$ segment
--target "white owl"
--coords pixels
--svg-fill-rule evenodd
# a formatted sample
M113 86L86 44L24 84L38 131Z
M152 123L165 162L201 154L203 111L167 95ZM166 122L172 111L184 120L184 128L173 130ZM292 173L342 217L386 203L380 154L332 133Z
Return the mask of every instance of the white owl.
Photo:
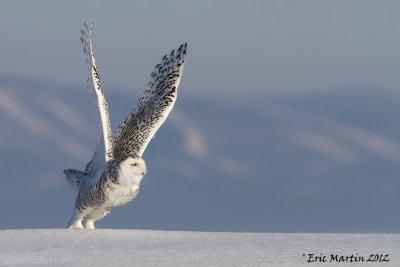
M101 88L99 76L94 57L91 40L91 32L93 24L89 27L84 22L85 30L81 30L83 48L89 73L88 84L88 89L95 92L101 124L99 131L99 136L92 160L87 164L84 172L71 169L63 170L69 182L78 192L72 217L67 228L85 228L94 229L94 222L104 217L113 209L129 202L135 198L139 192L140 181L147 172L145 161L141 157L151 139L165 120L172 109L177 97L177 88L181 79L185 61L187 43L181 45L176 51L172 50L170 54L163 57L161 63L156 65L155 70L151 73L147 88L131 114L121 123L113 138L111 129L107 103Z

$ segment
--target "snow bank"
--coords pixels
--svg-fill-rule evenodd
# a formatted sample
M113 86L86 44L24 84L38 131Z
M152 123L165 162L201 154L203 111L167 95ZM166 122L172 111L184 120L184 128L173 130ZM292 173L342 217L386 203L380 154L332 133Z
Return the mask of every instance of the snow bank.
M257 266L400 266L400 234L319 234L243 233L187 232L143 230L111 230L107 229L85 230L50 229L40 229L36 230L6 230L0 231L0 265L35 266L33 265L103 266ZM372 253L374 262L366 262ZM338 260L348 260L342 263Z

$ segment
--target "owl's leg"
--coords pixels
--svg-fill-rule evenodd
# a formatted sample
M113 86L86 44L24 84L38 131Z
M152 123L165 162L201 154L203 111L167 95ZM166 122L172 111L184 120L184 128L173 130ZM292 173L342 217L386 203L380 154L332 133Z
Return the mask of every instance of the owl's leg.
M73 214L68 224L68 228L71 229L83 229L82 221L84 218L91 210L83 210L81 211L79 210L75 207Z
M86 229L95 229L94 224L95 221L100 219L107 215L109 212L110 211L106 210L93 209L85 218L83 222L83 227Z

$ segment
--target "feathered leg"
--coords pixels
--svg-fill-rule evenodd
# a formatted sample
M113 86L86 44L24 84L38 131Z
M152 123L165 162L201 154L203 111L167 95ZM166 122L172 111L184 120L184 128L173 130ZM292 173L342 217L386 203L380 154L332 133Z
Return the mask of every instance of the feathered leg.
M95 229L94 224L95 221L100 219L107 215L110 212L106 210L103 210L93 209L85 218L83 222L83 227L86 229Z
M84 218L91 210L86 210L80 211L75 207L73 214L69 222L68 227L70 229L83 229L82 221Z

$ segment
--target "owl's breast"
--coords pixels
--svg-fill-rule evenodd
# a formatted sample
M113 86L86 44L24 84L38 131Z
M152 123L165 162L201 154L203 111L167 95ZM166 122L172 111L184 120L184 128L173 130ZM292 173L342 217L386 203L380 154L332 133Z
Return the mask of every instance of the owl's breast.
M129 166L124 167L120 167L117 172L112 173L111 171L107 180L111 182L111 186L107 190L106 194L107 196L107 200L104 204L105 208L111 209L125 204L131 201L138 195L139 191L140 183L143 176L140 169Z
M139 191L139 187L138 183L128 187L121 186L117 186L110 190L107 195L107 199L106 203L104 203L106 207L111 209L114 208L118 207L127 203L131 201L138 195Z

